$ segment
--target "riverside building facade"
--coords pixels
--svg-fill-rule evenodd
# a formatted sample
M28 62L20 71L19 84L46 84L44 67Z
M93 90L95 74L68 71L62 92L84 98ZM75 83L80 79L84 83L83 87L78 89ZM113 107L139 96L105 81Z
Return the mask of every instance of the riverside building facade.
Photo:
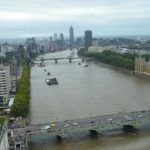
M10 67L8 66L1 66L0 69L0 106L4 106L8 104L9 100L8 102L10 90L11 85L10 84Z

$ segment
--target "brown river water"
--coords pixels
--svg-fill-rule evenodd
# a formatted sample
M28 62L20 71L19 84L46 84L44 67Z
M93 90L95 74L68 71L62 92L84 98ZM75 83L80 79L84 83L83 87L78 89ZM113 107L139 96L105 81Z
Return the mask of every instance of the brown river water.
M30 110L31 120L31 124L44 123L72 119L118 113L119 112L129 112L133 111L146 110L150 109L150 81L140 78L116 68L111 66L96 62L91 61L87 62L81 62L81 60L74 60L70 64L68 60L59 60L57 65L54 61L45 61L46 67L39 67L36 65L31 68L31 103ZM42 135L33 137L32 142L32 149L39 150L150 150L150 129L146 126L141 127L141 131L139 135L129 135L121 133L115 134L111 134L107 133L103 136L101 136L97 139L90 138L88 132L69 134L61 144L56 144L56 138L48 135ZM68 50L63 52L51 53L43 55L44 58L66 57L70 55L70 54L76 56L76 53ZM48 86L45 82L46 79L52 77L56 77L59 83L58 86ZM86 64L88 64L88 67L82 67ZM51 74L49 77L47 74L49 71ZM80 61L82 65L77 65ZM48 71L44 72L45 68Z

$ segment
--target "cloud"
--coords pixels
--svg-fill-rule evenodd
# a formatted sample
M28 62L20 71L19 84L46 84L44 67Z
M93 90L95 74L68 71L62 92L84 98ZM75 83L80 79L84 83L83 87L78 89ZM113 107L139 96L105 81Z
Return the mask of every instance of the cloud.
M26 32L31 32L30 28L38 30L33 32L41 32L43 35L42 28L44 32L49 31L56 32L61 29L56 28L56 24L59 24L62 31L66 31L65 27L73 24L77 28L83 29L83 26L85 29L90 27L94 30L100 29L98 27L102 28L96 32L107 31L106 27L110 29L109 32L112 33L111 29L117 31L124 32L127 26L129 30L133 30L138 33L142 27L144 27L143 32L148 33L146 30L150 25L150 0L126 0L122 1L118 0L92 0L94 1L88 0L57 0L54 1L50 0L28 0L24 1L18 0L2 0L0 3L0 31L4 31L6 30L12 32L16 32L12 30L23 30ZM116 30L116 26L118 29Z

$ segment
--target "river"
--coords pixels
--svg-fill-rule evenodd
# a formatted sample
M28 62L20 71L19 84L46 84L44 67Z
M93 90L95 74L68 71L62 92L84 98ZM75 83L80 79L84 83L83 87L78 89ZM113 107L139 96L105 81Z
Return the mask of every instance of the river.
M45 61L46 67L39 67L36 65L31 68L31 104L30 108L31 124L44 123L49 122L66 120L70 119L81 118L114 113L123 112L137 111L142 110L146 110L150 109L150 81L140 78L121 70L111 66L104 64L96 62L91 61L82 63L81 60L72 60L72 63L69 63L69 60L58 60L57 64L53 61ZM39 150L47 150L51 149L58 150L127 150L125 149L134 150L150 150L150 134L143 131L139 136L131 135L120 134L116 135L106 135L97 139L92 139L88 138L88 133L76 134L72 134L67 137L65 141L61 144L55 144L55 137L42 136L33 138L33 145L32 149ZM53 53L43 55L41 56L45 58L66 57L71 54L76 57L76 52L68 51ZM58 86L48 86L44 81L49 78L46 72L50 72L52 77L56 77L59 83ZM88 63L88 68L83 66ZM81 65L77 64L81 61ZM45 69L48 71L44 71Z

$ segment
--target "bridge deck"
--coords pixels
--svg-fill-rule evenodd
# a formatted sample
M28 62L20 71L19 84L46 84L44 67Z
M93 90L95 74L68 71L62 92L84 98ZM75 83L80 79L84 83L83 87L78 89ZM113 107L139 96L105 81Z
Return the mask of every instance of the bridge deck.
M44 58L33 60L36 61L40 61L51 60L55 60L68 59L83 59L83 57L58 57L54 58Z
M89 57L91 58L83 57L58 57L54 58L42 58L34 60L32 61L41 61L54 60L62 60L66 59L71 60L69 59L73 60L75 59L88 60L86 61L90 60L93 60L93 58Z
M108 115L92 117L80 119L68 120L64 121L56 122L55 123L56 126L52 126L53 122L49 123L33 125L28 126L24 128L11 129L9 130L13 131L15 137L17 137L19 135L30 135L39 134L47 132L54 135L62 134L62 135L70 132L84 130L102 130L106 128L131 124L131 125L135 126L145 122L150 121L150 110L146 111L141 111L128 113L120 114ZM49 129L45 129L46 126L50 126L50 128Z

